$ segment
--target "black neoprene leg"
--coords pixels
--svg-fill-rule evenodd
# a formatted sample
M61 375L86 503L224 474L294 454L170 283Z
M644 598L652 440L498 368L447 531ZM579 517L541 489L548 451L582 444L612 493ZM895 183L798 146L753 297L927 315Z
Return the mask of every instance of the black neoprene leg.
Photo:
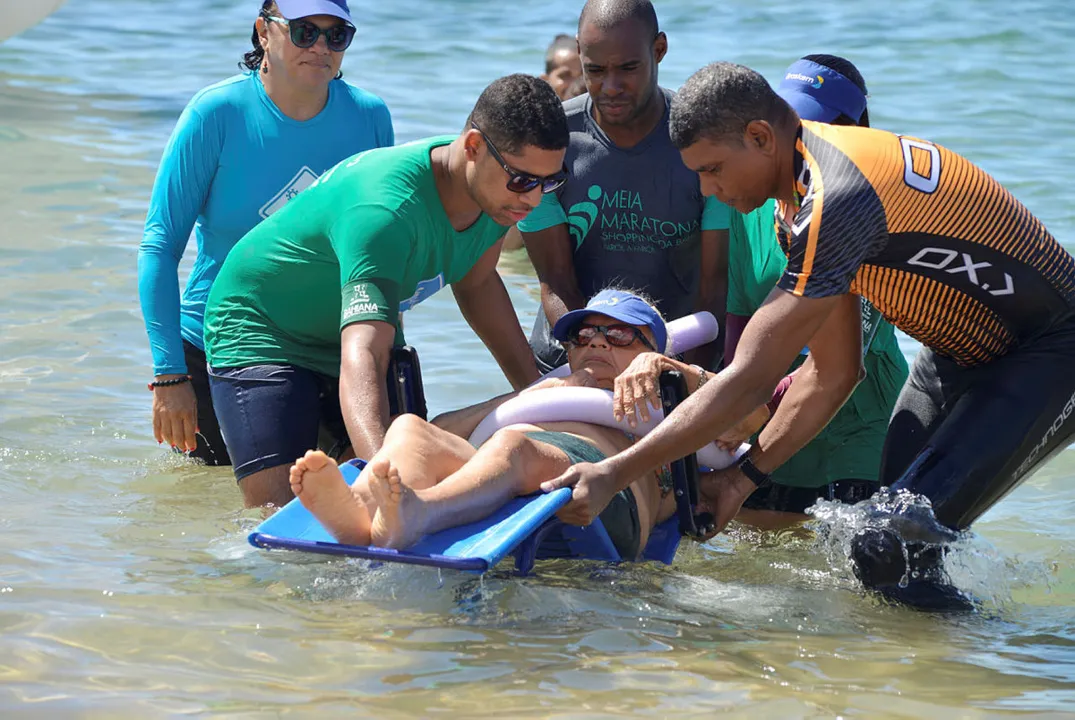
M1032 347L1011 354L984 367L961 371L962 378L947 378L949 387L959 389L945 396L937 410L935 428L928 428L929 412L903 415L903 425L897 425L898 409L890 433L920 433L916 436L895 436L885 445L898 451L883 463L883 482L889 482L893 491L905 489L930 499L936 520L948 528L962 531L1055 454L1065 448L1075 433L1075 334L1067 333L1045 338ZM851 543L856 574L864 584L891 598L917 606L936 609L949 608L966 602L947 582L940 569L946 531L927 517L893 517L881 524L889 526L862 531ZM895 482L891 472L906 464L906 448L913 448L924 438L921 449Z
M943 395L940 380L936 377L935 359L931 351L923 349L915 360L908 378L895 403L884 443L879 478L882 486L890 486L897 482L925 446L945 416Z
M907 489L930 499L937 519L948 527L962 531L1055 454L1066 447L1075 431L1075 372L1075 353L1063 354L1046 347L1014 353L994 362L957 400L911 465L892 486L893 490Z

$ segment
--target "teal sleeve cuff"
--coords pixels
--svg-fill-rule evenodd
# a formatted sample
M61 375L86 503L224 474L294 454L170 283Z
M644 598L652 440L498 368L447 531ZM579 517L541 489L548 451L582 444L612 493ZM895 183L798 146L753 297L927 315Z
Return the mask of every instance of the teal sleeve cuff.
M519 231L528 233L541 231L557 225L567 223L567 217L555 193L548 193L543 196L541 203L517 224Z
M706 198L701 223L701 228L703 231L712 230L728 230L730 223L730 208L716 199L716 197L711 196Z

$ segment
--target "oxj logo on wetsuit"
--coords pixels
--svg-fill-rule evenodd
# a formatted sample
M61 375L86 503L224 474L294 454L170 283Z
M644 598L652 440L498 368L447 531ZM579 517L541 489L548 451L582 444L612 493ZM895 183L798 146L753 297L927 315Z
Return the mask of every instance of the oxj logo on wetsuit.
M995 296L1014 295L1014 285L1011 275L1005 272L1004 276L1005 288L990 291L991 283L979 281L978 270L993 267L992 263L986 262L975 262L968 253L945 248L927 247L922 249L907 261L908 264L937 270L944 270L947 274L966 273L969 280L975 285ZM963 264L948 268L960 256Z

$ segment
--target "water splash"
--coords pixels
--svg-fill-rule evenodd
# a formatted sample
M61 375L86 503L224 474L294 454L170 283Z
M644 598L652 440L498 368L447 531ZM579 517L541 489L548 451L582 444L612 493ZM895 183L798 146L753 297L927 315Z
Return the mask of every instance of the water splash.
M852 541L859 533L869 530L890 530L899 537L907 571L898 583L902 589L922 577L914 562L940 550L942 578L973 599L980 612L999 612L1011 606L1014 591L1034 585L1049 584L1052 573L1047 563L1006 555L979 534L970 531L958 532L944 526L935 519L929 498L902 490L892 494L884 489L869 499L853 505L832 501L820 500L805 512L815 519L808 524L816 534L815 545L827 558L833 570L854 581Z

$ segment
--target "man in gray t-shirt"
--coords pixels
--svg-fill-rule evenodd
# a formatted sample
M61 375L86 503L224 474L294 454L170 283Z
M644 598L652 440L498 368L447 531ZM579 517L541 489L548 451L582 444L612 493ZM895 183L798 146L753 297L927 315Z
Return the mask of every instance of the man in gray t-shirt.
M657 86L657 66L667 50L667 39L658 29L652 5L605 0L589 0L580 18L578 40L588 94L564 103L571 134L566 160L571 179L557 193L544 196L542 203L518 226L541 283L543 312L539 312L530 343L544 371L567 361L561 347L551 336L550 327L564 312L584 306L589 297L610 284L641 291L652 297L668 320L704 309L723 319L727 270L728 208L715 199L702 196L697 174L687 169L669 138L668 109L673 93ZM714 370L715 343L692 359Z

